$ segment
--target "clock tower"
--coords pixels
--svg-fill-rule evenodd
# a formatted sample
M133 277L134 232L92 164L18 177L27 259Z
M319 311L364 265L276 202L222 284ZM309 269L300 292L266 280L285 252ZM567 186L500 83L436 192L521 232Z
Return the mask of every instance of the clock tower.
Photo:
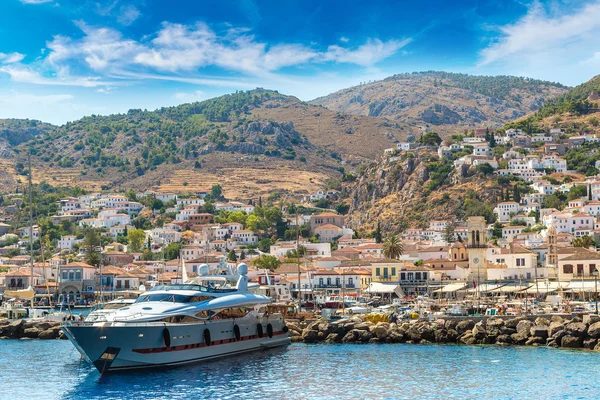
M469 282L476 282L478 285L488 279L487 278L486 253L487 248L486 237L487 228L485 218L481 216L475 216L467 218L467 248L469 259Z

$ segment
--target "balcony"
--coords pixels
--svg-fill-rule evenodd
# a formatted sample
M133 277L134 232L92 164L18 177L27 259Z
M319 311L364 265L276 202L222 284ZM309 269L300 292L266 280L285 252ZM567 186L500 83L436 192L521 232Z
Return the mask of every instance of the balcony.
M314 286L314 288L321 289L336 288L334 289L349 288L355 288L355 284L347 284L343 286L340 282L340 284L334 284L336 283L332 284L319 284Z
M395 277L388 275L383 275L379 276L376 276L375 281L383 282L387 282L395 280L397 280L397 277Z

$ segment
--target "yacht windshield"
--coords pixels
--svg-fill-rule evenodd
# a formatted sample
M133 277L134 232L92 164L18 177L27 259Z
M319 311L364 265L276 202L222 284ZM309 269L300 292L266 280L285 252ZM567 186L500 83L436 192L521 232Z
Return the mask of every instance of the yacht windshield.
M179 303L200 302L214 298L211 296L194 296L177 294L167 293L150 293L142 295L137 299L135 303L148 302L170 302Z
M166 302L185 303L190 302L193 296L181 295L177 294L165 293L157 293L155 294L151 294L140 296L136 301L136 303L147 302L153 301L154 302Z

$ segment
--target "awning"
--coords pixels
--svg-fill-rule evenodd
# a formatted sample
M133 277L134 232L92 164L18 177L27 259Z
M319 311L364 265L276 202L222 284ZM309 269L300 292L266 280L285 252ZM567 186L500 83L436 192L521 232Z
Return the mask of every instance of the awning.
M530 287L521 292L531 294L544 293L542 294L556 292L567 287L568 283L566 282L553 282L539 281L537 284L533 283Z
M567 292L575 293L582 292L595 292L596 290L596 282L592 281L571 281L568 285L565 290Z
M400 290L399 284L397 283L387 283L375 282L371 282L369 286L366 291L368 293L387 293L385 294L396 293L396 289Z
M477 293L475 292L483 293L490 292L495 290L505 285L503 284L491 284L483 283L479 285L479 287L474 288L467 290L471 293Z
M464 289L467 285L466 283L449 283L451 284L444 285L442 288L434 290L433 293L449 293L456 292L456 291Z
M495 293L513 293L522 291L527 289L531 286L529 285L514 285L510 284L498 288L493 290L492 292Z
M33 299L35 295L35 291L30 287L27 289L11 291L8 290L4 292L4 296L7 297L22 299Z

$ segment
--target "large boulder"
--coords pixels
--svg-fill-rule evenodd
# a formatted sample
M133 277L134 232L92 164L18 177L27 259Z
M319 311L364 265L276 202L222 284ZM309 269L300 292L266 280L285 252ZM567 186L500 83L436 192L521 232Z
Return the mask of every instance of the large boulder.
M531 329L533 325L534 324L530 321L526 319L519 321L516 327L517 333L519 333L523 335L529 335Z
M557 315L555 315L551 317L550 321L553 322L562 322L560 323L564 322L564 320L561 316Z
M582 343L583 341L581 337L569 335L565 335L561 340L561 347L566 348L580 348L582 347Z
M470 320L465 320L458 322L456 325L456 331L460 334L462 334L473 329L475 325L474 321Z
M369 331L363 330L355 330L360 333L358 335L358 340L362 343L366 343L370 341L373 337L371 333Z
M373 336L378 338L380 340L385 340L386 337L389 329L389 324L385 323L377 323L379 324L373 326L370 328L370 332Z
M356 324L354 327L355 330L360 330L369 331L372 325L373 324L366 322L362 322L364 323Z
M484 325L483 327L483 322L479 322L474 325L472 332L471 331L477 340L483 340L487 335L487 330L486 332Z
M329 322L330 321L324 321L320 323L319 322L318 328L319 332L323 333L326 336L333 331L333 328Z
M548 329L549 335L552 336L557 332L560 331L564 330L564 322L562 321L552 321L549 326Z
M587 327L584 323L580 322L572 322L568 324L567 324L565 328L566 331L568 335L579 337L583 337L586 333L587 331Z
M600 322L600 316L595 314L587 314L583 316L582 322L587 325L589 325Z
M336 333L332 333L328 335L325 340L326 343L335 343L340 342L342 338L339 334Z
M305 329L302 334L302 340L306 343L314 343L318 341L319 337L319 332L316 330L309 330Z
M404 334L400 331L398 330L390 329L387 334L386 338L388 343L403 343L405 342L405 338Z
M361 332L357 330L351 330L342 338L342 342L345 343L355 343L358 337L359 337L358 332Z
M496 338L496 342L500 344L512 344L513 342L513 340L510 335L506 334L501 334Z
M550 322L549 320L543 317L539 317L535 319L535 323L533 323L537 326L549 326Z
M523 316L519 316L521 317L518 317L505 321L505 326L506 326L510 328L514 328L516 329L518 324L522 321L525 320L527 320L527 318Z
M47 340L48 339L56 339L58 336L58 331L52 328L50 328L39 333L38 338ZM302 338L298 335L295 336L300 337L300 339Z
M41 332L39 328L35 327L29 327L31 328L24 329L23 335L28 338L32 338L33 339L38 338L38 337L40 333Z
M301 335L302 334L302 330L299 325L295 324L296 323L288 322L286 320L286 325L288 328L290 332L290 335L292 332L296 332Z
M545 339L548 338L548 326L543 325L541 326L535 326L530 329L530 335L533 337L543 338L545 343Z
M470 345L476 344L477 342L477 340L473 335L471 331L467 331L459 338L459 342L463 344Z
M523 345L527 341L528 337L526 333L524 332L518 332L516 333L510 335L510 336L514 344Z
M445 323L445 328L449 330L452 329L456 330L456 329L458 322L456 319L447 319Z
M505 325L504 320L500 318L489 318L486 322L486 327L489 331L490 328L494 328L499 329Z
M546 344L546 339L541 337L530 337L525 343L526 346L536 346Z
M436 343L446 343L450 342L447 332L445 329L436 329L434 333L434 338Z
M592 338L588 338L583 341L583 347L587 349L594 349L597 343L598 343L598 339Z
M597 322L590 325L587 332L589 337L594 338L600 338L600 322Z

